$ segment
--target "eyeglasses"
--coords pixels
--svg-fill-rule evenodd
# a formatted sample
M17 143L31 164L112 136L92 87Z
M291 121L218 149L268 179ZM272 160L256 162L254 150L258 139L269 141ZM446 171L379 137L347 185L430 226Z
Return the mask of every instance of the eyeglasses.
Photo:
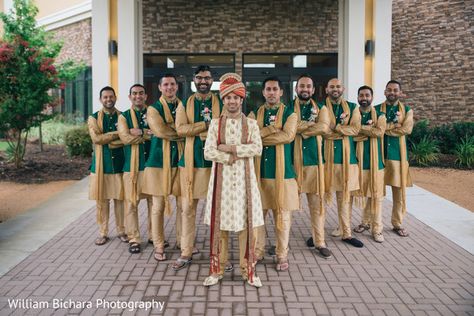
M213 78L208 76L204 77L200 76L195 76L196 81L200 81L204 80L205 81L211 81L212 79Z

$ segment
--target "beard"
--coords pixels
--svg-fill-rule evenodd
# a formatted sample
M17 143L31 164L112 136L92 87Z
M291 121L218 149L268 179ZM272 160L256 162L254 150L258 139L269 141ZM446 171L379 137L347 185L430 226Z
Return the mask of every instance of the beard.
M307 101L310 100L311 96L309 93L300 93L302 94L297 94L298 98L303 101Z
M388 97L387 95L387 100L391 103L393 104L394 103L398 100L397 97L390 95Z
M198 84L200 85L196 85L197 91L202 94L206 94L210 92L211 88L211 85L209 84Z
M115 106L115 102L111 102L109 103L104 103L103 106L107 109L111 109Z
M370 102L366 100L362 100L364 101L359 101L360 106L363 107L368 107L370 104Z
M328 95L334 100L336 100L340 98L342 94L341 94L338 92L332 92Z

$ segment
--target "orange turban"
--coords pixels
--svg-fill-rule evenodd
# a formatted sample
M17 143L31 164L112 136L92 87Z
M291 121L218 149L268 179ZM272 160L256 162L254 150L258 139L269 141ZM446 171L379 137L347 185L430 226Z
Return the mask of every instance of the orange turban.
M235 73L227 73L223 75L222 75L220 79L221 82L220 87L220 95L222 100L227 94L228 94L232 92L239 96L243 98L245 98L246 94L245 87L239 75Z

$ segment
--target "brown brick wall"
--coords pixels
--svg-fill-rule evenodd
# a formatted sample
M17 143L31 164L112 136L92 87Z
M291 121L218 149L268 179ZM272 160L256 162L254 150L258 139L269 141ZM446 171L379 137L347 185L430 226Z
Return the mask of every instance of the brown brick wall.
M170 1L143 0L143 44L145 53L236 53L236 69L240 70L242 61L241 53L302 52L310 53L323 52L337 52L338 40L338 1L329 0L313 1L309 0L291 1L278 1L220 0L186 1L182 0Z
M406 103L414 107L416 119L428 118L433 125L452 121L474 121L474 104L473 100L474 86L474 38L473 34L474 8L471 1L441 0L415 1L393 0L392 43L392 78L402 81L404 91L407 95Z
M90 67L92 63L92 37L91 18L53 30L55 39L63 41L63 47L57 59L58 62L62 62L66 59L72 59L78 61L84 61Z

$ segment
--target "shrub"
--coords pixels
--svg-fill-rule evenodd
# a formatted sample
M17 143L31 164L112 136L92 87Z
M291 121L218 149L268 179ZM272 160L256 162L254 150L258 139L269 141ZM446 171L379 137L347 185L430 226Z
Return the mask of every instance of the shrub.
M86 125L74 128L66 132L65 137L65 143L67 151L70 156L80 156L87 157L91 156L93 147L92 146L92 141L89 135L88 130Z
M469 137L474 136L474 122L456 122L452 124L453 133L455 134L456 138L459 142L463 137Z
M433 128L433 137L437 140L440 145L440 151L445 154L451 154L455 153L456 147L460 142L463 137L467 137L474 136L474 122L454 122L456 123L444 124Z
M439 160L439 148L436 140L431 139L429 136L425 135L418 143L412 143L410 155L410 159L418 165L423 166L428 166L435 163Z
M76 123L62 122L53 118L47 121L41 123L42 125L42 135L44 144L63 144L65 135L67 131L72 129L78 126L83 126ZM29 137L39 137L39 128L34 126L29 133Z
M468 136L466 135L456 147L455 149L455 153L457 157L456 162L459 166L465 166L469 168L473 168L471 167L474 166L474 136Z
M55 122L58 122L63 123L67 125L79 125L84 123L84 114L78 111L77 111L73 113L61 113L55 114L53 118L51 119Z
M412 132L408 137L409 145L410 145L410 149L412 148L413 144L417 144L421 142L423 138L432 134L432 130L429 126L429 121L425 119L426 120L421 120L415 123Z

